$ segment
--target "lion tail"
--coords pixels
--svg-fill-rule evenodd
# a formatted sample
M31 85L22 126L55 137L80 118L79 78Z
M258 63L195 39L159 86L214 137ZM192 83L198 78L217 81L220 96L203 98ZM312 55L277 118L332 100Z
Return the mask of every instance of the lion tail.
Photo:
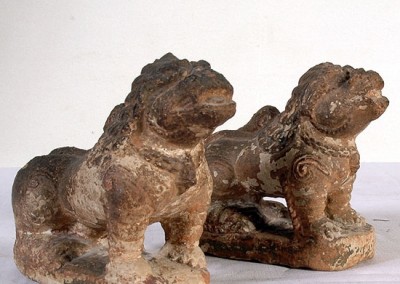
M270 106L264 106L253 115L249 122L242 127L238 129L239 131L250 132L255 132L263 128L269 124L280 112L279 111L276 107Z

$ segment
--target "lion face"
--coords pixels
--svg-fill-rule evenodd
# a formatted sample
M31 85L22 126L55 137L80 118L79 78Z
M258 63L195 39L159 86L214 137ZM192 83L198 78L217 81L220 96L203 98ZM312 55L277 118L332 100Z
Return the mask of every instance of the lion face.
M184 74L179 82L164 92L157 96L151 106L148 116L153 126L157 128L159 132L169 140L180 143L197 143L198 140L206 137L212 133L216 127L220 125L230 118L235 114L236 106L234 101L232 101L233 88L225 78L220 74L212 70L207 62L202 61L198 62L191 62L190 70Z
M185 60L178 60L173 54L169 53L142 68L141 75L134 80L130 92L123 103L115 107L109 116L104 126L104 133L100 139L107 148L117 149L125 141L134 139L144 131L148 131L159 136L167 141L181 145L194 145L213 132L215 128L223 123L234 115L236 108L235 102L232 100L233 88L224 76L212 70L206 61L192 62Z
M349 66L342 67L331 65L322 73L325 79L318 82L314 85L319 88L318 83L325 84L329 83L331 87L324 93L318 95L318 99L314 103L311 112L311 121L317 129L332 137L353 137L360 133L372 121L376 119L384 113L389 103L388 99L381 94L384 83L379 74L373 71L366 71L362 69L354 69ZM328 83L325 78L329 78Z

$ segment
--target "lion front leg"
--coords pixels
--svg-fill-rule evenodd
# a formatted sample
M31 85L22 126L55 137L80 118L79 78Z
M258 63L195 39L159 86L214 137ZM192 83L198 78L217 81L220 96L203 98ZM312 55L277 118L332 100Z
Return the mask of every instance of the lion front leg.
M306 187L297 188L292 191L297 192L291 196L288 205L292 221L295 238L302 240L309 238L317 240L322 239L331 240L337 238L342 230L341 224L331 219L326 215L327 195L326 191L323 187L321 188L317 185L311 185Z
M152 270L148 262L144 259L142 255L144 247L144 237L145 231L149 224L149 218L151 211L146 205L146 196L139 186L135 184L128 171L122 168L113 168L108 172L104 181L104 186L106 190L107 203L106 204L107 219L108 241L109 247L108 252L109 258L109 262L106 267L106 272L105 279L107 283L143 283L152 277Z
M292 221L294 231L296 238L301 239L309 237L318 239L323 238L331 239L335 237L336 232L340 231L338 224L329 219L326 213L329 187L329 171L327 167L322 164L320 160L313 156L305 155L296 159L292 166L291 176L283 186L285 196Z
M353 185L355 179L355 175L350 178L342 185L337 188L332 190L328 197L327 212L328 216L333 220L337 221L345 225L357 225L361 226L365 225L365 219L361 216L351 207L350 202Z
M206 263L205 256L199 246L199 240L203 231L203 225L206 218L206 212L199 212L188 211L184 212L181 212L181 216L174 218L170 218L161 222L163 228L165 232L165 236L166 242L159 254L159 257L166 257L174 261L185 264L195 268L206 268Z
M291 218L295 235L299 237L311 236L316 234L318 225L327 219L325 214L326 200L327 195L324 189L313 188L313 186L297 186L295 187L287 187L285 188L287 204Z

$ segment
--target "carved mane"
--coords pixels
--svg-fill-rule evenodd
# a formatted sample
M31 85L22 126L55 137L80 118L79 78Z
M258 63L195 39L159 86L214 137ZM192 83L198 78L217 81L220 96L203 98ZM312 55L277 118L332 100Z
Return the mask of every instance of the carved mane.
M288 125L292 125L296 128L299 123L299 118L302 116L310 116L310 112L314 107L315 103L325 94L329 93L334 88L338 87L349 79L349 69L353 69L349 66L342 67L331 63L322 63L315 66L310 69L299 79L298 86L294 88L292 94L280 119L281 123ZM337 81L337 84L332 87L332 83Z
M348 65L343 67L330 63L322 63L311 68L300 78L297 86L293 89L292 94L283 112L276 116L279 121L278 127L275 123L274 131L271 136L271 130L267 127L261 132L259 140L260 144L265 150L269 149L273 152L278 152L294 138L294 134L302 121L301 117L308 117L311 121L311 113L315 105L320 98L334 89L339 87L349 79L349 71L354 69ZM336 81L338 84L331 84Z
M180 60L170 53L152 63L147 65L141 70L141 75L134 80L131 87L131 91L126 98L124 103L117 105L110 114L103 128L104 132L98 142L108 149L116 148L134 133L141 130L141 123L145 110L149 108L157 97L184 79L193 67L187 60Z

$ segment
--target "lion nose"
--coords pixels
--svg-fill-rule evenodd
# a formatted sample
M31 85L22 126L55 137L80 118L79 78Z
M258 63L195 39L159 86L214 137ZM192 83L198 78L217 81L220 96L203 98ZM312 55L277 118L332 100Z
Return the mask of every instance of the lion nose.
M388 98L387 98L383 96L382 97L380 101L380 106L383 112L384 111L385 111L388 106L389 106L389 102Z
M386 109L387 108L389 104L389 100L384 96L382 96L382 92L379 90L371 90L366 94L366 98L370 99L374 103L377 114L381 115Z

